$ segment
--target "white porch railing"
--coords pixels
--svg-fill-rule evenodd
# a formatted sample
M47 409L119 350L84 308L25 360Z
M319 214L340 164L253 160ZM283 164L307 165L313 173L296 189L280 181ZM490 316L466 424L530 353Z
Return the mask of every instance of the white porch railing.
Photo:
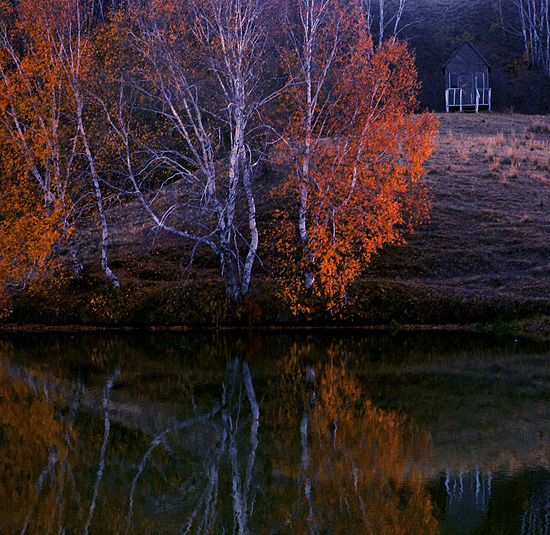
M445 92L446 110L448 113L452 107L458 107L461 112L465 109L470 109L474 108L476 113L478 112L480 106L487 106L489 111L491 110L491 88L478 89L448 88Z

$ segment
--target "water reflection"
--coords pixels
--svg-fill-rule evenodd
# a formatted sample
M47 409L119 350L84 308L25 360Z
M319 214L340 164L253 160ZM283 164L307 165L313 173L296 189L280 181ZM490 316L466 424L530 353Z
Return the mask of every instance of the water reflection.
M521 519L521 535L533 533L535 534L540 533L545 535L550 533L550 482L546 482L542 489L532 495L527 503Z
M448 520L462 532L470 533L481 524L488 514L491 501L492 483L492 476L491 472L484 474L478 469L464 473L454 474L448 469L444 478L444 483L446 495L445 510Z
M332 534L550 534L550 475L547 469L548 355L539 351L535 356L499 355L494 349L479 358L461 350L455 355L421 357L380 351L381 340L307 337L254 337L252 341L202 335L195 338L161 336L166 345L156 346L153 337L131 343L112 337L91 345L90 338L43 338L36 344L0 341L0 533L147 533ZM509 432L523 428L522 436Z
M295 345L279 376L270 385L278 400L273 405L274 439L279 441L280 451L288 452L275 463L276 473L286 476L285 493L293 507L279 522L284 533L406 533L425 534L437 532L432 503L419 475L415 470L415 464L427 453L430 442L428 435L408 425L404 418L392 412L380 410L366 397L355 377L342 362L331 361L314 366L299 365L312 358L311 345ZM299 442L296 435L299 420Z
M454 474L450 472L442 474L438 482L430 485L439 514L443 519L440 524L441 533L481 534L548 535L550 531L550 473L545 470L522 470L512 475L502 474L482 473L478 468L469 472Z
M376 408L362 393L360 387L344 365L331 363L305 373L291 360L285 374L274 380L277 393L285 393L262 414L248 363L237 358L228 362L217 402L206 411L192 393L189 398L191 415L150 437L120 428L113 434L111 391L125 371L115 371L104 384L99 404L86 410L88 393L79 385L60 386L52 393L48 378L4 364L1 373L1 442L2 504L15 503L15 507L2 507L1 524L6 532L41 533L51 532L176 533L436 533L431 501L417 472L407 478L415 457L428 445L428 437L409 430L402 418Z
M1 477L0 494L0 525L9 532L25 532L30 524L45 526L50 524L50 515L56 508L55 497L58 491L43 493L43 489L48 488L53 490L57 485L60 468L66 465L68 454L68 446L66 438L66 424L56 417L54 405L59 399L58 395L50 396L44 384L44 392L39 392L21 380L10 380L5 368L0 365L0 473Z
M312 523L316 527L331 525L334 532L373 533L411 533L422 534L435 533L432 504L414 464L427 449L429 442L428 437L409 429L402 418L391 412L380 410L364 397L354 378L344 367L331 364L321 370L316 402L310 413L311 461L303 471L315 484L317 505L309 510L308 521L311 527L311 514L316 507L318 512ZM413 476L407 478L410 469ZM306 419L304 414L301 430Z

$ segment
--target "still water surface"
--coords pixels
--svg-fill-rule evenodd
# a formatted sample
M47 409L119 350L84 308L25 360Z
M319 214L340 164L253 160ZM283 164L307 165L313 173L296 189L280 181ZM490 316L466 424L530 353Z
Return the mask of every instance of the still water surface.
M0 339L0 533L121 534L414 534L550 534L550 347L525 341L489 339L471 334L441 333L362 334L343 332L233 334L161 333L3 335Z

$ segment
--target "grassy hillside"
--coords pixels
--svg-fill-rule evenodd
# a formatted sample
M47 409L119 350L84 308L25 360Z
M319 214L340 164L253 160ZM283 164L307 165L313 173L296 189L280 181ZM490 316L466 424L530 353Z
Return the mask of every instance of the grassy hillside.
M550 118L539 116L488 114L439 114L438 148L427 164L428 179L433 196L430 222L423 226L403 246L386 248L373 263L367 275L368 280L390 287L401 285L409 296L432 295L436 301L454 301L459 313L450 313L454 320L479 321L485 315L504 316L548 311L550 298ZM442 320L446 313L444 306L441 310Z
M439 114L438 148L425 166L432 197L431 218L402 245L387 247L376 257L364 275L350 291L350 300L337 319L328 315L322 303L312 303L312 313L307 317L293 318L279 297L276 286L270 279L270 251L265 245L261 252L264 270L258 264L251 296L241 305L232 305L225 300L216 262L207 250L197 252L193 269L187 269L188 257L185 244L163 234L156 234L136 204L134 210L110 208L112 233L111 264L123 284L119 292L109 291L100 272L95 235L91 234L85 251L86 277L78 286L69 281L52 284L21 294L4 316L4 321L119 325L130 324L225 325L318 323L337 322L348 324L450 324L495 323L528 318L536 328L544 326L550 314L550 117L487 113L483 114ZM265 230L271 223L266 207L270 202L269 191L273 179L268 176L261 182L262 226Z

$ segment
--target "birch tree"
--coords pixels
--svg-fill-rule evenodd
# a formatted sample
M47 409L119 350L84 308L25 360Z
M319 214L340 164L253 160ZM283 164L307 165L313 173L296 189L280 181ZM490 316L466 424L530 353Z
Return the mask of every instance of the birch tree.
M91 142L90 132L85 120L85 112L89 102L92 98L86 90L87 79L85 74L90 72L93 61L93 51L90 36L87 32L87 23L91 18L91 13L87 12L82 8L77 0L70 0L69 5L65 7L65 17L57 31L59 42L59 59L67 79L71 97L73 117L83 150L87 167L87 172L91 182L100 225L100 241L101 263L102 270L109 279L114 288L118 288L120 284L117 277L108 265L108 252L109 230L105 207L104 194L102 190L100 171L97 161L97 156Z
M1 250L1 276L3 290L24 289L29 281L50 267L55 248L63 238L70 240L73 223L73 210L72 195L74 191L73 174L77 166L77 152L74 129L63 120L68 103L65 78L58 62L52 34L46 28L42 30L42 15L35 3L22 1L15 6L4 6L0 13L0 132L2 151L2 193L0 201L3 218L0 232ZM81 267L73 246L73 261L78 275Z
M369 31L377 42L380 49L385 40L389 39L396 40L401 30L400 26L402 17L405 10L406 0L395 0L393 3L386 0L360 0L364 17Z
M147 7L132 12L132 39L143 60L141 80L135 82L150 107L171 133L159 143L146 147L151 157L143 168L130 170L129 175L135 193L158 228L174 233L198 245L207 245L218 256L227 295L237 301L248 292L258 245L258 235L253 187L255 165L252 130L254 118L261 103L258 84L261 71L265 29L262 10L257 0L220 0L168 2L164 0L155 0ZM178 201L162 211L152 201L143 185L155 172L168 178L152 195L159 200L163 186L179 181L177 187Z
M550 0L499 0L498 6L501 22L505 28L520 36L523 42L525 57L529 64L542 68L546 76L550 76Z
M7 93L3 109L3 122L8 140L23 160L36 188L42 193L46 209L50 211L55 207L66 215L60 224L65 234L73 227L78 199L94 198L100 223L101 267L115 288L119 286L118 279L109 267L107 252L109 235L101 177L85 114L90 100L86 87L88 82L84 75L93 62L90 40L89 15L77 0L43 0L37 3L22 0L11 16L17 21L19 32L11 36L5 22L0 29L0 45L5 59L0 66L0 73ZM24 47L14 45L14 39L24 38ZM73 249L78 272L82 268Z
M330 0L298 0L293 7L292 3L287 4L285 25L288 29L286 36L286 48L283 52L283 59L288 70L292 97L295 103L296 113L292 115L283 138L284 151L290 151L298 196L298 228L300 240L305 253L306 270L305 275L305 287L309 288L313 285L315 278L313 270L314 257L310 247L310 240L307 221L311 190L314 186L311 168L315 154L322 150L323 140L331 134L326 118L331 106L329 85L330 77L342 37L342 25L341 14L335 11L335 3Z
M423 218L427 212L426 192L422 186L422 163L430 153L436 123L431 115L414 116L418 83L412 56L405 45L393 40L387 41L379 49L373 46L369 30L358 10L358 6L336 0L300 0L289 4L287 49L283 52L289 74L288 121L278 146L277 159L288 171L288 179L277 191L290 200L294 195L297 206L297 241L293 236L293 217L283 213L279 243L281 252L291 266L298 264L287 282L286 293L295 311L299 310L298 296L308 289L327 298L329 309L345 302L347 288L383 244L401 241L406 226Z

